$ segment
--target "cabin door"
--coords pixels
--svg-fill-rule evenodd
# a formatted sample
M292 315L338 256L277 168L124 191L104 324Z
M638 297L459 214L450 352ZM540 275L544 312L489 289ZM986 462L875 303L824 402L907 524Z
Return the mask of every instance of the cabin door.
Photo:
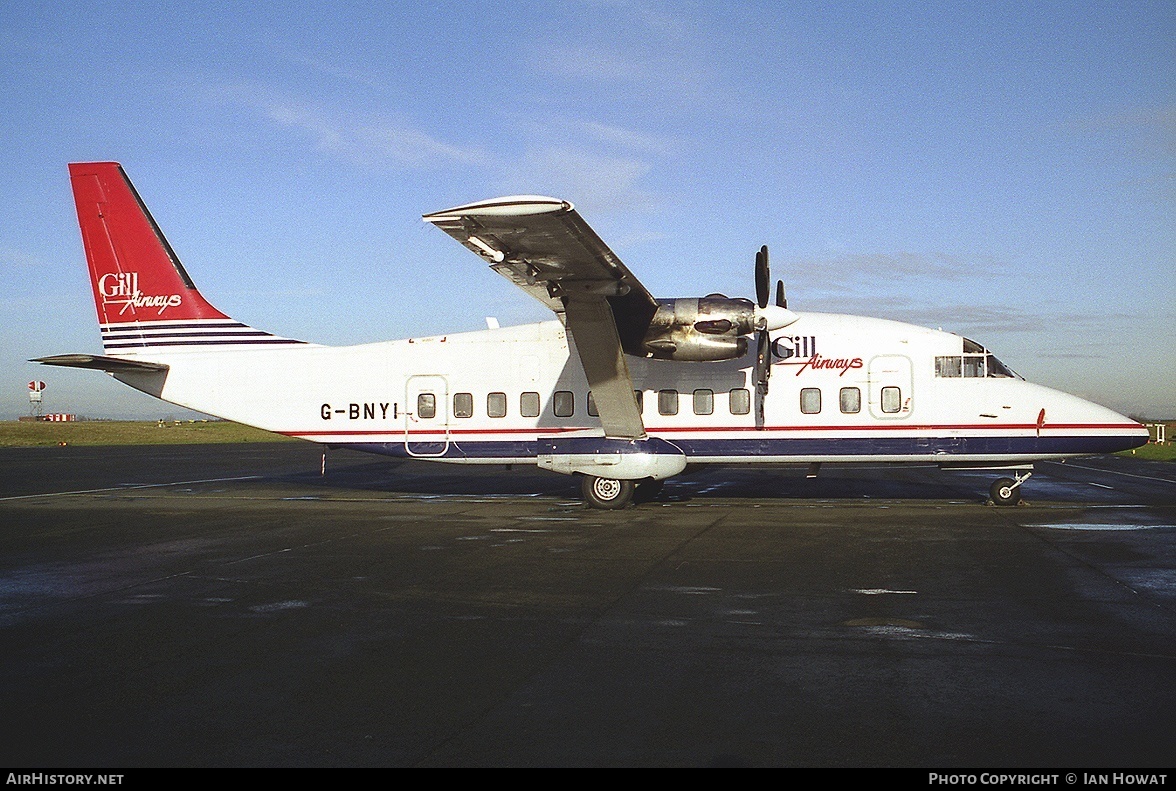
M445 377L437 375L418 375L409 378L406 385L405 404L405 448L409 455L419 457L441 457L448 451L450 441L447 381Z
M872 358L868 368L869 390L869 410L874 418L886 420L908 418L913 410L913 390L912 367L910 359L903 355L883 355Z

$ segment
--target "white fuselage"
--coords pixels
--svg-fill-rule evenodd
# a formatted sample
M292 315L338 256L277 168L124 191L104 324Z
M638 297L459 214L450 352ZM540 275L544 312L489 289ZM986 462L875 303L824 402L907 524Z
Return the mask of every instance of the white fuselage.
M691 463L928 462L1012 465L1043 459L1106 452L1137 446L1147 430L1113 411L1084 400L1010 376L958 375L950 358L962 358L960 336L892 321L831 314L805 313L786 329L773 332L773 370L761 410L752 374L753 356L724 362L675 362L627 357L634 388L641 393L642 416L648 435L673 443ZM537 442L545 437L601 434L600 422L590 414L586 379L561 323L553 321L507 328L345 347L309 345L240 349L208 348L152 349L120 356L169 365L166 378L147 373L117 374L118 379L175 404L294 437L388 454L465 463L535 463Z

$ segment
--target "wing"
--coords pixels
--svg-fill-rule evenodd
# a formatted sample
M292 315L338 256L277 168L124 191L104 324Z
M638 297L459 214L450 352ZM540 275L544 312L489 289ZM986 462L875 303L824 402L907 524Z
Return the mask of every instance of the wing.
M514 196L475 203L425 215L425 219L489 262L491 267L558 314L564 314L563 297L573 293L588 293L607 297L622 335L631 334L634 327L641 333L635 339L623 338L626 349L636 354L650 319L657 310L657 303L641 283L597 235L568 202L540 196Z
M623 352L639 353L641 341L657 308L657 302L567 201L535 196L515 196L470 204L423 216L431 223L489 262L490 266L562 317L575 345L593 394L606 436L631 439L646 437Z

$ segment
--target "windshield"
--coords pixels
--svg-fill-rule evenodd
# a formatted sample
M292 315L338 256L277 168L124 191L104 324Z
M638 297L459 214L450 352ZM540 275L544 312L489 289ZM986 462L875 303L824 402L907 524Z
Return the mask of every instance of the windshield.
M987 377L1017 378L1021 378L1014 372L993 355L990 352L987 356Z
M970 339L962 338L963 354L940 356L935 357L935 376L942 378L1022 378L983 346Z

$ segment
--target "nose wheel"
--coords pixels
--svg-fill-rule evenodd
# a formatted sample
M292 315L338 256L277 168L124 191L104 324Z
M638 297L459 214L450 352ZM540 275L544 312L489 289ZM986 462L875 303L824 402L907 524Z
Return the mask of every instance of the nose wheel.
M1015 478L1002 477L996 480L990 488L990 496L993 503L998 506L1014 506L1022 502L1020 488L1024 481L1028 479L1032 473L1028 472L1023 475L1017 474Z

